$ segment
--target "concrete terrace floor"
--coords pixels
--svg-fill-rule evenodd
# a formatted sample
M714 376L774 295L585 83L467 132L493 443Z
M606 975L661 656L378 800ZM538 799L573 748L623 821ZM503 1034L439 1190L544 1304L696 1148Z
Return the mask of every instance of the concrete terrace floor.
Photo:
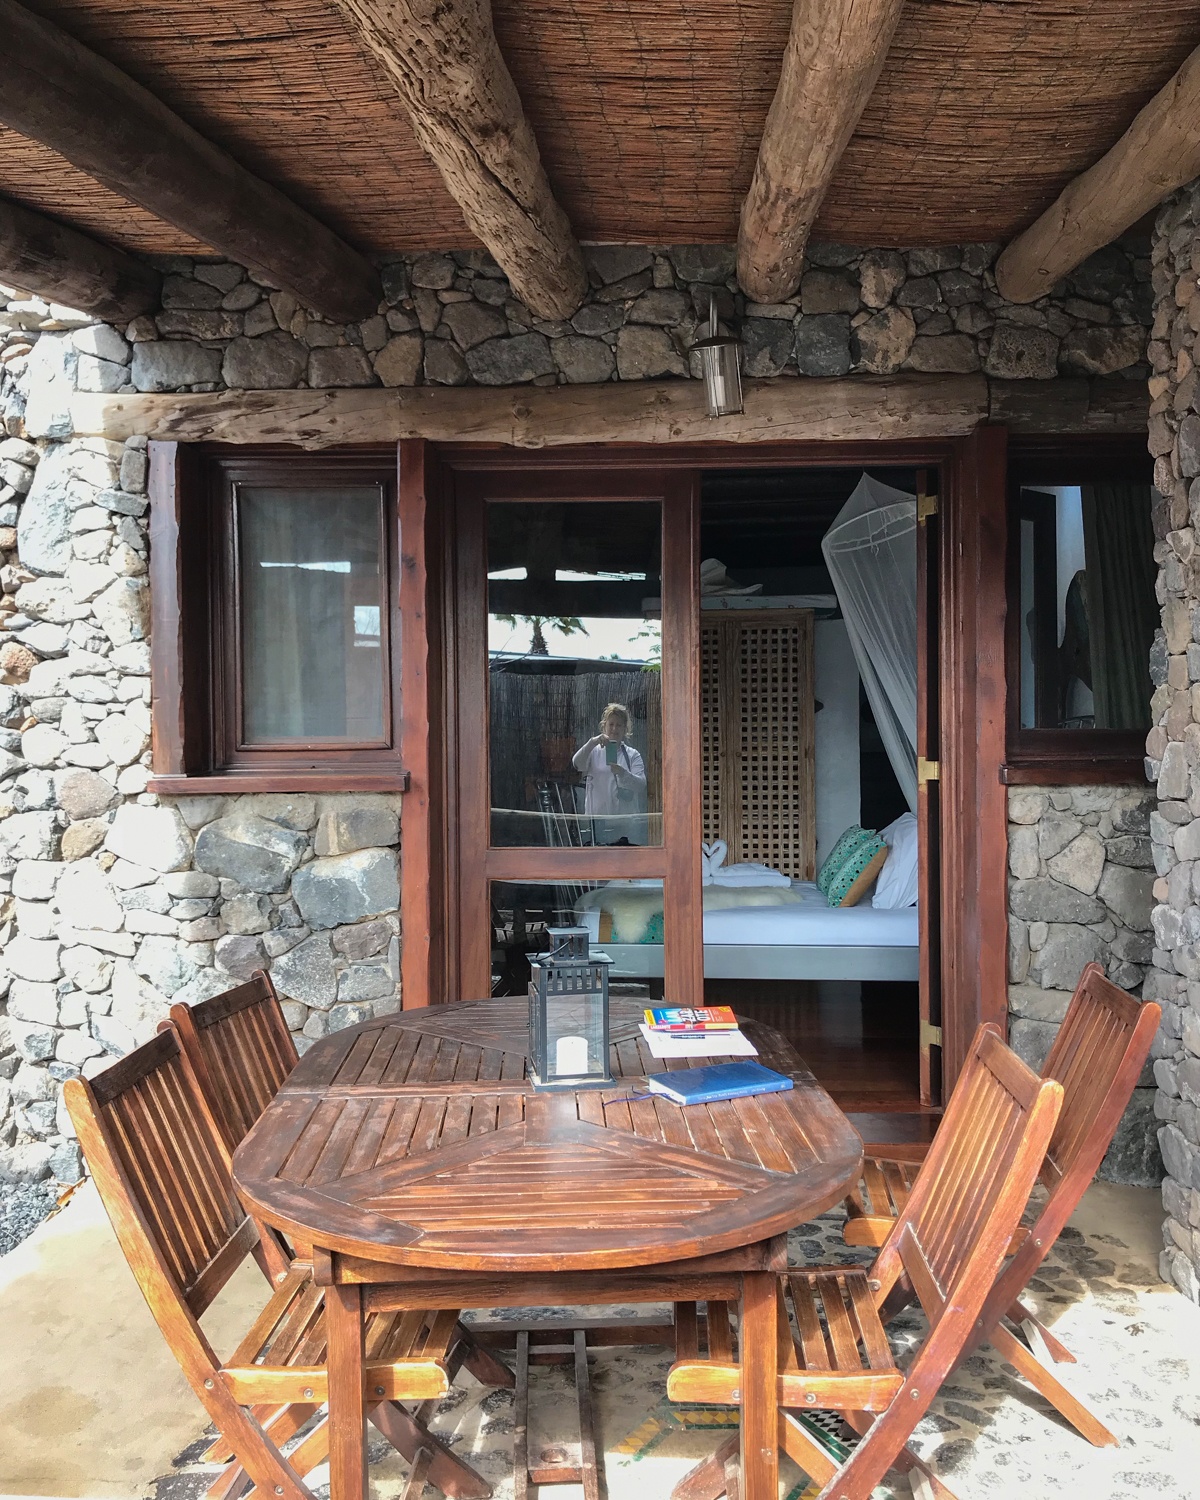
M915 1442L961 1498L1048 1500L1066 1487L1083 1498L1196 1500L1200 1487L1200 1310L1157 1279L1161 1210L1157 1192L1096 1184L1033 1289L1039 1308L1081 1357L1079 1366L1058 1368L1122 1439L1119 1449L1091 1449L986 1351L971 1358L943 1390ZM212 1476L188 1462L205 1427L204 1416L154 1326L90 1184L0 1263L0 1494L127 1500L185 1500L202 1495ZM673 1409L662 1396L669 1350L601 1351L593 1363L611 1500L664 1500L689 1465L712 1450L732 1420L728 1412ZM464 1374L442 1407L434 1427L495 1483L497 1500L511 1496L511 1400L508 1393L485 1390ZM535 1370L530 1452L574 1438L573 1399L560 1368ZM204 1320L217 1350L228 1351L263 1301L266 1284L248 1261ZM792 1259L858 1259L839 1242L834 1214L795 1232ZM371 1442L373 1500L391 1500L402 1489L407 1467L380 1439ZM799 1500L807 1488L801 1474L786 1464L781 1495ZM561 1486L554 1500L578 1500L580 1489ZM321 1496L327 1473L318 1469L309 1480Z

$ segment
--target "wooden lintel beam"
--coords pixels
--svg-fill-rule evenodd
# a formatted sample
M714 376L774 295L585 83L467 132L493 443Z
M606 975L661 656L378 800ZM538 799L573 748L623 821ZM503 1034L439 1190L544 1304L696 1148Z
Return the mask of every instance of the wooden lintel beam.
M996 264L997 287L1008 301L1027 304L1046 294L1091 254L1114 240L1176 189L1200 174L1200 51L1197 47L1171 79L1139 113L1115 145L1089 169L1069 183L1052 205L1002 252Z
M93 178L228 257L268 277L310 309L335 322L357 321L374 314L382 295L378 273L364 257L275 188L256 177L186 123L140 84L53 24L11 0L0 0L0 33L6 37L4 89L0 90L0 123L47 146Z
M582 256L564 211L555 199L539 155L538 146L494 34L489 0L336 0L382 66L407 109L418 141L434 162L468 224L507 275L516 296L541 318L564 319L577 311L587 285Z
M121 326L158 305L161 277L152 267L128 254L10 200L0 199L0 279L51 301L86 313Z
M773 304L790 296L799 284L808 237L832 177L880 74L904 0L796 0L780 79L767 119L752 181L741 212L738 246L738 276L744 292L756 301Z
M141 434L164 440L294 445L309 449L425 438L433 441L491 443L529 449L605 442L669 444L807 442L949 438L966 435L982 422L1001 422L1018 432L1146 432L1149 398L1141 383L1119 380L989 381L982 375L901 375L895 377L748 381L744 414L717 419L706 417L702 385L694 381L610 383L553 387L366 389L311 391L235 391L192 394L74 395L71 408L77 433L119 440Z

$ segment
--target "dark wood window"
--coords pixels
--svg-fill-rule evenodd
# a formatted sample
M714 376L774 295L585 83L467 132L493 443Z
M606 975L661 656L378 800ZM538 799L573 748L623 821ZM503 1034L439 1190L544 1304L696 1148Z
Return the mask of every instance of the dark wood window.
M1008 694L1006 782L1116 782L1140 779L1151 702L1150 649L1159 615L1154 593L1152 464L1143 443L1123 438L1012 440L1009 450L1007 658Z
M152 647L155 789L184 792L236 785L239 790L395 789L404 782L399 765L399 664L398 535L395 452L309 455L181 448L172 444L152 445Z

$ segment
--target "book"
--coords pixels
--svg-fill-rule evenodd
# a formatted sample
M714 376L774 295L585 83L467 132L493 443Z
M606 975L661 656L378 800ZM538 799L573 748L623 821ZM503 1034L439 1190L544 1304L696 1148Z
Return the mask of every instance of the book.
M757 1049L741 1030L680 1034L656 1032L642 1022L639 1027L655 1059L671 1059L705 1057L757 1056Z
M705 1033L715 1031L730 1031L738 1029L738 1023L732 1009L727 1006L689 1008L675 1007L647 1009L644 1013L646 1024L654 1031L668 1033Z
M717 1064L705 1067L647 1076L647 1088L682 1105L708 1102L793 1089L793 1079L750 1061Z

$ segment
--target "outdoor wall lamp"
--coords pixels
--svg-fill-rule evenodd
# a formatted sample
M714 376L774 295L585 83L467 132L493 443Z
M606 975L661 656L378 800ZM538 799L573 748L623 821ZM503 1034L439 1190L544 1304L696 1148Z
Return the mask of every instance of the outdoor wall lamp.
M744 409L740 366L741 342L734 335L720 335L716 306L715 294L711 294L707 336L693 343L692 349L699 352L705 386L708 415L714 417L739 413Z

